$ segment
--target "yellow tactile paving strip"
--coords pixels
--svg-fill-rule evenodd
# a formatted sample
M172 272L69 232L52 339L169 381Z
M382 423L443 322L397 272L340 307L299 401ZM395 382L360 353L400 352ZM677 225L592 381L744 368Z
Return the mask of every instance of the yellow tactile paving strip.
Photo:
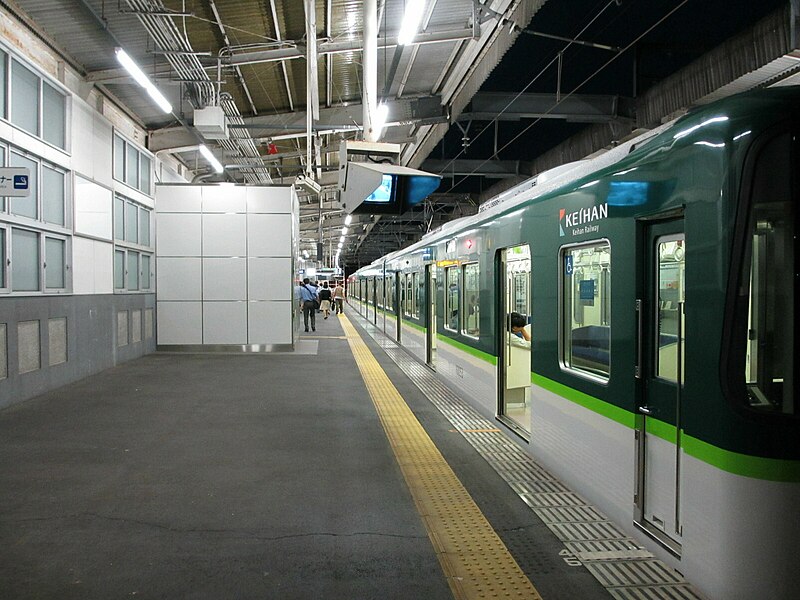
M418 511L422 518L447 580L455 598L469 600L480 598L515 598L538 599L542 598L509 552L440 453L345 315L339 315L350 347L412 495Z

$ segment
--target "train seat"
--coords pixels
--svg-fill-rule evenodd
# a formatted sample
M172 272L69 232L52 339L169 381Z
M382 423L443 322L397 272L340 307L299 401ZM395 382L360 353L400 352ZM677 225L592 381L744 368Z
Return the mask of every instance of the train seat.
M607 371L609 367L610 357L610 330L609 326L590 325L577 328L572 330L571 342L572 358L575 364Z

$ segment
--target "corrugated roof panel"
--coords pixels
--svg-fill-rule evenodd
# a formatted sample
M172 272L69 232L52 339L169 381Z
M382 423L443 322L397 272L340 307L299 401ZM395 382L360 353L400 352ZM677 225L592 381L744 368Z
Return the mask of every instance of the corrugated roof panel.
M405 85L403 95L431 94L435 92L434 85L447 65L451 54L457 43L441 43L420 46Z
M472 12L472 2L465 2L461 0L436 0L436 2L428 28L439 29L456 29L460 27L467 28L471 20Z
M120 13L114 3L112 10L110 4L104 8L102 0L85 0L99 19L104 19L109 30L115 32L113 36L102 28L99 22L85 6L73 0L19 0L17 4L39 27L58 43L74 60L88 71L115 68L117 65L113 50L117 43L115 37L132 56L144 56L148 38L134 15Z

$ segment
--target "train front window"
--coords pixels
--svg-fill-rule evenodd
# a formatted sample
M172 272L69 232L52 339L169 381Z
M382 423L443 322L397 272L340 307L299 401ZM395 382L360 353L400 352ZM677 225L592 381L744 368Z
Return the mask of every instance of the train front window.
M775 413L796 414L794 377L796 364L795 349L796 330L795 317L796 306L795 295L798 277L797 211L792 192L792 142L788 133L770 142L761 152L755 166L753 193L749 216L748 251L745 267L749 267L742 276L743 288L741 293L747 300L746 348L744 369L748 404L755 409ZM775 176L779 172L786 176Z
M606 380L610 377L610 305L611 301L610 286L610 246L607 240L563 249L561 255L563 277L562 310L562 363L566 368Z

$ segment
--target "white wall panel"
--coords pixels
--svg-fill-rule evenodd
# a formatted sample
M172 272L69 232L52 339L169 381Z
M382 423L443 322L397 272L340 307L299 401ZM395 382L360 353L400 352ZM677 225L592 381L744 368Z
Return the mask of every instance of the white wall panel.
M92 175L95 181L110 186L113 181L113 167L112 156L113 134L112 126L102 115L95 113L93 121L92 136L93 170ZM73 151L77 142L73 141ZM73 132L73 140L75 137L75 132Z
M249 302L248 319L248 335L250 344L289 344L293 343L292 332L292 320L291 315L294 304L290 301L269 301L257 302Z
M113 244L99 241L94 241L94 289L96 294L109 294L113 293L114 260L114 248Z
M198 257L157 257L157 301L194 300L200 301L202 297L202 259Z
M203 302L203 344L247 344L247 302Z
M202 304L198 302L157 302L157 345L181 345L188 344L193 345L202 344Z
M72 246L73 255L72 260L73 294L108 294L113 293L113 244L74 236Z
M202 252L201 245L201 214L184 214L162 213L157 216L156 236L157 240L157 252L159 256L200 256Z
M203 256L219 256L228 257L237 256L242 257L247 254L247 242L248 236L246 214L204 214L202 223L203 251Z
M86 144L85 140L93 137L94 110L88 105L80 100L73 99L71 112L72 120L71 126L72 136L72 167L74 171L85 174L90 178L94 177L94 144Z
M174 212L179 213L201 213L201 197L197 186L167 185L157 187L157 208L159 212L166 213Z
M252 213L292 213L292 195L294 192L292 186L271 188L261 187L246 187L246 192L247 212Z
M292 274L291 267L292 263L291 258L249 258L248 263L248 295L250 300L293 300Z
M77 295L94 293L95 280L94 275L94 244L93 240L82 238L75 236L72 243L73 293Z
M247 214L247 221L248 232L247 241L247 254L252 257L291 257L292 215L288 214Z
M247 262L245 258L203 258L203 300L208 301L233 300L247 300Z
M75 232L111 240L112 236L112 211L113 195L110 189L105 188L76 174L75 179L74 205L75 209Z
M292 231L297 230L296 195L291 187L267 189L248 186L156 185L156 218L159 345L203 344L208 345L293 344ZM247 209L270 211L248 214ZM190 312L186 316L181 312L181 306ZM168 322L178 318L178 324Z
M243 186L227 185L207 185L202 187L202 209L204 213L242 213L246 212L246 203L245 196L247 188Z

